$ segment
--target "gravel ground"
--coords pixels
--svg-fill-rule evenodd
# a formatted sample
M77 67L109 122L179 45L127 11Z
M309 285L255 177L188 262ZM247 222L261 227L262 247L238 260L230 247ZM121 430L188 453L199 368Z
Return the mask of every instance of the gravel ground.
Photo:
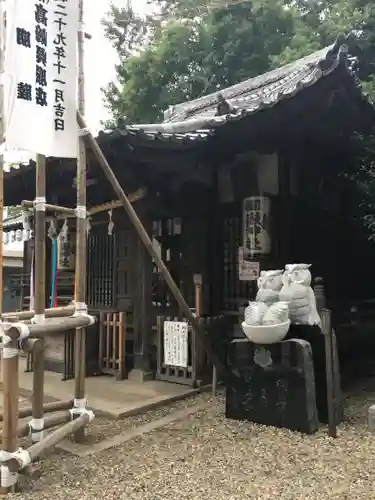
M103 441L127 430L133 429L139 426L164 417L175 411L199 404L207 403L212 399L210 393L205 392L197 395L171 404L157 409L151 410L143 414L119 420L113 420L102 417L96 417L88 433L86 443L83 443L84 446Z
M312 437L250 423L225 420L223 413L223 397L213 400L208 394L199 396L197 400L206 399L207 409L195 415L118 447L93 456L89 459L80 459L64 454L50 454L41 464L42 477L33 483L30 491L8 497L29 500L96 500L100 499L127 500L202 500L206 499L219 500L311 500L375 500L375 483L371 477L375 468L375 437L366 431L366 415L368 406L375 402L375 393L364 391L346 401L348 420L341 425L338 439L334 440L327 437L325 427Z

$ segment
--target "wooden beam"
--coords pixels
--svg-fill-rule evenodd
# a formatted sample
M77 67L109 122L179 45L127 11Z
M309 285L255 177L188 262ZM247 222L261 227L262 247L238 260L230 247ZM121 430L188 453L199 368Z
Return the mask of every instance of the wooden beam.
M113 201L96 206L90 208L89 213L91 216L108 210L122 208L123 206L121 202L119 200ZM135 192L128 195L129 203L133 203L142 199L146 196L147 192L147 188L141 188Z
M45 310L45 318L55 318L71 316L75 311L75 306L65 306L63 307L51 308ZM31 319L35 316L35 310L29 311L23 311L7 313L3 313L1 317L3 321L8 321L12 322Z
M73 407L73 399L68 399L70 400L59 401L48 403L43 404L44 413L50 413L61 410L65 410L69 409ZM21 419L32 415L32 407L28 407L26 408L20 408L18 415L19 419ZM4 421L3 420L3 411L0 415L0 422Z
M43 323L22 325L27 327L28 331L28 338L32 339L34 338L38 338L42 339L49 335L52 335L72 329L81 329L90 326L95 321L95 317L79 315L66 318L46 319ZM7 330L7 336L13 339L19 339L20 335L20 327L15 324Z
M45 206L45 210L51 212L56 212L60 215L70 217L76 217L76 213L75 209L56 205L46 204ZM24 208L30 209L34 209L34 203L31 201L27 200L23 200L21 204Z

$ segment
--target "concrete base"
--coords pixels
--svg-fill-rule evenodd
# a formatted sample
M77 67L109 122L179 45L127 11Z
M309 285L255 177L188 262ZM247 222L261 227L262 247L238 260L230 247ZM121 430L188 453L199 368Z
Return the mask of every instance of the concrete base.
M157 381L142 382L130 380L118 381L113 377L108 376L86 378L86 390L88 406L98 414L111 418L118 419L146 412L150 410L188 397L197 393L199 390L176 384ZM46 371L45 375L44 392L46 401L57 400L66 400L74 397L74 380L62 381L60 374ZM32 390L33 378L32 373L25 373L26 361L20 358L20 370L19 374L20 394L30 396Z
M153 372L146 372L140 369L132 369L128 376L128 380L132 382L138 383L142 383L154 380L154 376Z

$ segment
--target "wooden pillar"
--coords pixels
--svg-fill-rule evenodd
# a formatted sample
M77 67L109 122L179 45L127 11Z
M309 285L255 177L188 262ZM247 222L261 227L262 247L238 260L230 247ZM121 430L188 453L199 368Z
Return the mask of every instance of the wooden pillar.
M277 261L284 265L292 258L290 244L290 217L291 213L290 206L290 198L291 194L290 185L290 170L289 159L284 150L283 150L278 153L278 175L279 191L278 195L279 201L279 208L277 216L279 222L277 224L278 232L277 236L278 242L278 250Z
M36 161L36 188L35 211L35 315L33 319L37 324L45 322L46 290L46 261L45 240L46 236L45 223L46 181L46 158L38 153ZM32 441L39 441L43 439L44 416L43 404L44 396L44 340L41 340L41 348L35 351L33 357L33 377L32 420L30 424Z
M79 148L77 162L77 224L76 247L75 288L75 303L76 309L85 308L86 304L86 280L87 270L86 253L87 249L86 212L86 150L84 138L82 135L79 139ZM85 406L85 387L86 365L86 328L77 328L75 338L75 386L74 390L75 404ZM78 34L78 110L83 116L85 111L85 101L84 58L84 33L82 29L79 29ZM74 434L74 438L76 442L82 442L85 437L84 427L80 427ZM79 14L79 24L82 25L84 18L84 11L83 0L79 0L78 4Z
M136 266L134 280L135 285L134 316L134 367L129 376L130 379L143 382L152 379L153 375L150 366L150 355L152 328L153 309L152 302L152 261L150 256L140 239L134 233L134 237L136 248ZM148 216L144 215L142 221L150 237L152 233L152 221Z

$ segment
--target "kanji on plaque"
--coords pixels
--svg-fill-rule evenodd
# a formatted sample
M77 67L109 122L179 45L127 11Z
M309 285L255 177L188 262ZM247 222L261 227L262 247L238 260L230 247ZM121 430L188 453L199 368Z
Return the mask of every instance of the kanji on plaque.
M183 368L187 368L188 364L188 323L184 322L170 321L164 321L164 364L170 366L174 366Z

